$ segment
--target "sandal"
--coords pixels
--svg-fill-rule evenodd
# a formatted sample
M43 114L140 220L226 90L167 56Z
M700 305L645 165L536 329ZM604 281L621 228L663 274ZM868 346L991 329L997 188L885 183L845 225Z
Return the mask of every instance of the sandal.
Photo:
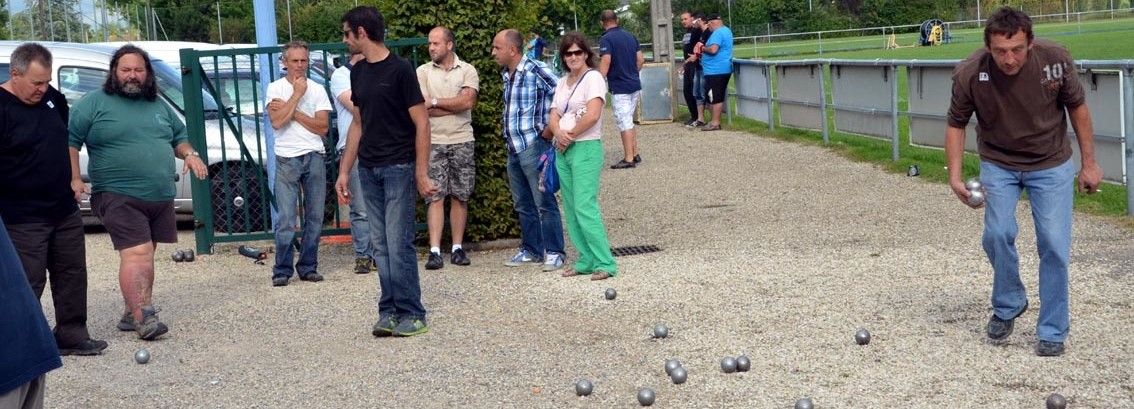
M580 275L579 273L572 268L565 268L563 272L561 273L561 277L571 277Z
M594 281L603 280L608 278L612 276L610 274L606 272L599 271L592 274L590 280Z

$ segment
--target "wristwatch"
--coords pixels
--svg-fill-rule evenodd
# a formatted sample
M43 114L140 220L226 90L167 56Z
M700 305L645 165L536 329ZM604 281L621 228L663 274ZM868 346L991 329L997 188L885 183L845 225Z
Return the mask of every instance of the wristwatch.
M438 103L438 99L435 97L433 97L431 101L431 107L436 107Z
M195 156L199 157L200 156L198 152L196 151L191 151L187 153L184 159L186 159L190 156Z

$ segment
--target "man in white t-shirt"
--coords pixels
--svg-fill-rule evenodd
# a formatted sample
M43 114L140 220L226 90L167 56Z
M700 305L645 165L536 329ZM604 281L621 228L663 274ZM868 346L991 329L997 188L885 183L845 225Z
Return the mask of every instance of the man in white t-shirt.
M334 70L330 82L330 90L337 115L338 139L336 146L337 156L341 158L346 146L349 127L358 109L351 100L350 68L364 57L359 53L350 54L349 62ZM354 273L365 274L376 270L373 248L370 241L368 219L364 201L360 200L352 200L349 205L350 226L353 246L355 253ZM350 171L351 176L349 186L352 197L362 197L361 186L357 161Z
M306 75L309 63L309 51L306 42L295 41L284 44L280 58L286 70L286 76L269 84L265 93L269 102L266 108L275 134L274 149L277 163L273 188L277 206L278 220L275 229L276 258L272 274L272 286L286 286L293 274L297 272L301 280L315 282L324 280L317 270L317 254L326 194L326 178L324 141L329 127L329 112L333 108L324 90L316 84L310 87ZM296 212L301 191L304 211L298 261L293 265L293 243L297 229Z

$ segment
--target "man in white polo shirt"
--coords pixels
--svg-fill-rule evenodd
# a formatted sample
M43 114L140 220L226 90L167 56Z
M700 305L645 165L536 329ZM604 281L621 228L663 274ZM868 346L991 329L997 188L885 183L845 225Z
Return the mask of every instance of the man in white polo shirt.
M472 264L462 248L463 235L467 219L467 203L473 191L475 174L474 137L471 121L471 109L475 106L479 87L478 73L472 65L460 60L453 51L454 45L454 34L446 27L437 26L428 34L430 61L418 67L416 73L430 115L431 145L429 175L440 191L425 199L429 205L427 218L430 244L430 252L425 268L431 270L443 268L440 246L444 223L444 199L450 196L450 226L452 241L451 262L456 265L467 265Z
M324 280L318 272L317 252L322 225L326 187L324 142L329 126L329 113L332 107L326 94L318 84L309 86L306 76L309 63L309 52L306 42L294 41L283 45L281 60L286 70L286 76L269 84L266 91L268 102L267 109L275 135L274 151L277 163L274 188L278 217L275 233L276 258L272 274L272 286L286 286L292 275L297 272L301 280L315 282ZM304 210L298 262L293 265L293 242L296 232L296 212L301 191Z

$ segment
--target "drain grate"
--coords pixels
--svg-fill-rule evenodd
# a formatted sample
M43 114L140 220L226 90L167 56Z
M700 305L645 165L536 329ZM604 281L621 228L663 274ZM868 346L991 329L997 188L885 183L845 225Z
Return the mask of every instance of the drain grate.
M643 245L641 246L628 246L611 248L612 253L616 257L635 255L662 251L661 249L654 245Z

